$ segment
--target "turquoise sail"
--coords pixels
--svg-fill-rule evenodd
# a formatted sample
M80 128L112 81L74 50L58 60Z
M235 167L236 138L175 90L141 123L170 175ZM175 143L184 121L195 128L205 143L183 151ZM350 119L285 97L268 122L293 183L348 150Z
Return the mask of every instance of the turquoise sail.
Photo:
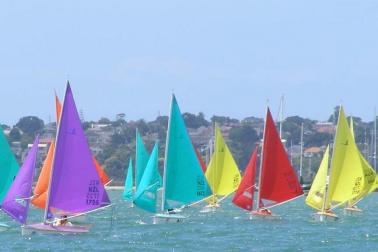
M136 154L135 161L136 174L135 185L137 189L138 187L149 159L149 154L143 142L143 140L138 130L136 132L136 151L135 156Z
M3 132L3 130L1 126L0 128L0 203L4 201L3 200L14 180L19 170L19 166L15 157L13 153Z
M153 213L156 212L157 191L162 185L162 179L158 171L158 143L156 143L154 147L146 167L138 188L135 194L134 200L134 204L138 207L142 209Z
M133 187L133 170L132 159L130 158L128 167L127 171L127 175L125 181L125 185L123 194L123 198L126 200L132 200L133 198L133 191L132 193Z
M164 174L164 180L163 185L164 189L162 203L162 210L167 210L171 208L175 208L201 200L211 194L210 188L202 170L201 165L197 157L175 97L173 94L172 98L171 109L169 121L166 148Z

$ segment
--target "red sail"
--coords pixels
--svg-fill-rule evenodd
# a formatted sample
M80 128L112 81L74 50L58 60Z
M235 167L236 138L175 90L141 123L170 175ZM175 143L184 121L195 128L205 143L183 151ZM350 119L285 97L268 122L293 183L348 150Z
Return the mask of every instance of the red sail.
M236 192L232 201L234 204L246 210L251 211L253 206L253 197L255 189L256 168L257 154L258 147L256 147L252 154L251 158L245 170L245 172L242 179L240 184Z
M204 174L206 171L206 167L207 169L205 162L204 162L202 157L200 153L197 148L194 147L194 144L193 146L195 150L197 157L200 163L201 167L203 171Z
M261 179L259 191L260 199L259 208L264 207L264 201L270 201L268 204L269 206L278 204L290 200L303 194L301 187L296 174L289 160L276 128L269 109L267 111L264 135L264 140L262 154Z

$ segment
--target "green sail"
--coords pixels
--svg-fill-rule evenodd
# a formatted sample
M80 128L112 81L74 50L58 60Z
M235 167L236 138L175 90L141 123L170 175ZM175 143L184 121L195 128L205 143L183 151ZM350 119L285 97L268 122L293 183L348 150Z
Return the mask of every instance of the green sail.
M175 97L173 94L168 129L165 158L164 177L164 186L163 204L162 209L165 210L177 207L201 200L211 194L211 192L194 149L187 130L178 105Z
M162 186L162 179L158 171L158 144L156 143L150 156L149 160L145 169L134 198L134 204L138 207L144 210L155 213L156 211L157 190Z
M0 126L0 169L1 173L0 180L0 203L2 202L12 183L19 170L19 166L15 157L12 151L11 150L7 140L3 132L3 130Z
M127 171L127 175L125 181L125 185L124 189L123 198L126 200L132 200L133 196L133 191L132 193L133 187L133 172L132 159L130 158L128 167Z
M135 164L136 172L135 176L136 176L135 180L135 184L136 188L137 189L142 178L145 169L149 159L149 154L144 145L143 140L140 134L137 129L136 134L136 159Z

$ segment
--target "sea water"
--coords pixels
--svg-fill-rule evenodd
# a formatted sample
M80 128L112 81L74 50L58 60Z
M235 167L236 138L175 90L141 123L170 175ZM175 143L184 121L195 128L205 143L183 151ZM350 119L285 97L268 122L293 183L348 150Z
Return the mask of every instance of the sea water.
M200 213L201 207L192 207L182 212L189 217L182 223L174 223L152 224L152 214L143 211L135 207L131 208L129 203L124 202L121 198L122 191L110 191L109 194L113 203L114 207L88 215L86 222L93 224L90 233L82 235L37 234L22 237L19 225L11 220L4 213L0 214L0 222L5 222L11 226L10 230L0 233L0 251L89 251L93 250L108 251L270 251L378 251L378 193L373 193L358 205L364 210L362 214L350 216L344 215L342 210L336 212L340 218L336 221L321 223L312 218L313 210L305 206L303 197L287 204L273 209L274 213L281 217L277 219L251 219L247 212L233 206L230 199L225 200L220 208L210 213ZM44 211L31 207L28 223L41 221Z

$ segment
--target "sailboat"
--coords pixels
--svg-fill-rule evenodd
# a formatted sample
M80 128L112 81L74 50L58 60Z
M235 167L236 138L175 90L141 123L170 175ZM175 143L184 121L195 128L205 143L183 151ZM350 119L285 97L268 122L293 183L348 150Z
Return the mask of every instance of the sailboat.
M359 151L356 144L352 133L348 125L342 106L340 106L338 120L331 159L329 163L329 146L326 151L308 195L306 199L306 204L318 211L317 216L321 222L328 218L337 219L338 217L332 210L345 204L352 205L356 203L366 195L374 184L376 176L370 169L368 164Z
M123 199L130 201L134 200L133 199L133 188L134 190L133 181L133 169L132 160L130 157L127 170L127 174L126 176L124 190L123 195ZM132 203L131 205L133 205Z
M0 126L0 167L1 171L0 182L0 203L4 201L3 200L9 189L19 170L19 166L15 157L4 134L3 130Z
M157 194L157 190L162 186L162 179L159 173L158 168L158 143L155 144L145 169L137 190L136 190L133 201L136 206L144 210L149 212L156 213Z
M269 209L295 199L303 195L303 192L297 176L289 160L286 152L278 133L269 108L267 110L262 146L260 166L259 181L257 201L257 209L251 212L253 216L260 216L265 217L270 216L274 216Z
M32 187L38 149L39 138L37 136L20 170L7 193L4 198L1 207L1 209L13 219L18 222L22 225L26 225L30 200L32 192Z
M258 147L256 147L253 152L251 156L250 160L246 168L240 184L233 198L232 202L237 206L248 211L252 211L253 207L254 194L255 192L256 186L255 179L256 181L256 177L257 157Z
M110 206L110 201L103 185L92 158L92 154L85 136L74 100L70 85L71 84L67 83L66 93L58 126L52 165L50 173L44 219L42 223L29 224L23 226L23 233L37 232L84 233L89 231L90 226L70 225L55 225L56 219L65 220L69 218L95 211L105 207Z
M1 172L0 181L0 206L3 201L5 196L13 182L19 170L19 166L15 157L3 132L3 130L0 126L0 168ZM0 223L0 231L6 231L10 226L4 223Z
M217 207L219 207L219 203L236 190L240 184L241 176L240 172L236 163L223 137L220 129L216 124L215 129L215 145L214 152L211 159L205 174L207 180L213 193L211 198L209 200L210 204L204 208L210 208L212 212ZM218 197L222 197L219 200Z
M40 174L38 178L37 183L34 189L34 194L31 203L36 207L43 209L46 207L46 203L47 197L48 187L50 176L50 172L52 165L54 156L55 146L55 142L51 141L48 152L44 161ZM102 184L105 186L111 183L110 179L95 157L93 155L93 162L100 177ZM57 128L58 127L61 113L62 109L62 105L56 93L55 95L56 115ZM76 221L80 220L76 217ZM82 218L85 216L81 217Z
M362 188L359 194L352 199L348 201L344 209L345 212L349 213L358 212L362 212L362 210L361 209L357 207L357 203L360 201L377 188L375 182L377 175L375 171L357 148L357 146L355 142L354 132L353 117L351 117L350 120L350 130L354 144L352 144L352 148L354 148L354 151L359 153L360 158L360 162L358 162L355 166L356 169L361 169L364 176L366 180L364 184L363 183Z
M133 202L134 194L137 190L141 181L146 167L149 160L150 156L143 142L142 136L136 128L135 153L135 187L134 187L132 167L132 163L131 159L130 159L125 182L125 186L124 190L123 199L127 201L131 201L131 206L133 206Z
M168 125L168 129L166 141L166 147L164 165L161 213L155 215L153 220L155 224L160 220L171 221L179 222L187 217L177 213L173 209L181 208L193 203L200 201L209 196L211 192L192 144L175 96L172 94L171 108Z

